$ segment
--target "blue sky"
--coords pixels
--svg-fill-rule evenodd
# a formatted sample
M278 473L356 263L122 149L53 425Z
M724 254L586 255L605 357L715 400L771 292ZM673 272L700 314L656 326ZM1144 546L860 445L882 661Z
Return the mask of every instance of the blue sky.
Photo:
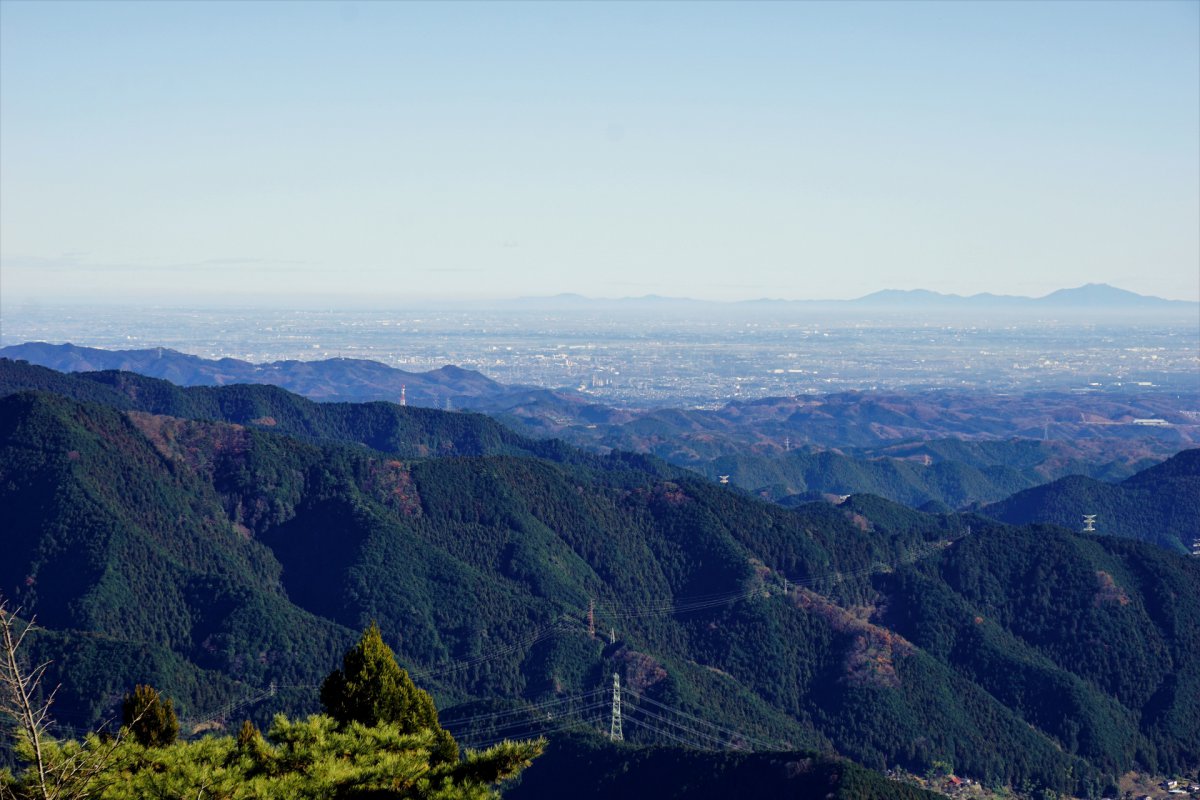
M717 299L854 297L887 287L1041 295L1060 287L1098 281L1170 298L1200 299L1200 2L560 3L125 3L0 1L0 301L76 299L192 301L227 293L245 299L306 296L345 302L501 297L569 292L611 297L656 293Z

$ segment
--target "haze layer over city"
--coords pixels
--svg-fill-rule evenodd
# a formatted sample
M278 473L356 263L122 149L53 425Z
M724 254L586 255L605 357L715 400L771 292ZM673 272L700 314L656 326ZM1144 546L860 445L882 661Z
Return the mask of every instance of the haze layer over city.
M454 363L505 382L585 391L609 402L711 404L739 397L897 387L956 386L997 389L1194 387L1199 336L1193 307L1148 307L1114 317L1082 300L1071 314L853 305L837 308L756 300L847 300L887 289L1031 296L1094 283L1192 304L1200 295L1200 117L1194 3L639 3L635 4L3 3L0 104L0 343L40 340L115 348L164 346L199 355L251 360L365 358L416 371ZM653 295L709 301L584 302L565 291L596 298Z
M0 345L43 340L112 349L166 347L207 358L233 358L254 362L340 358L369 359L409 371L424 371L450 364L478 371L502 383L575 390L607 403L642 405L706 405L747 398L847 390L948 388L1007 391L1062 389L1123 392L1200 389L1197 325L1190 307L1126 317L1087 310L1041 315L926 313L892 309L838 310L653 302L591 308L591 304L528 300L486 307L371 310L190 309L74 306L55 308L24 307L8 312Z

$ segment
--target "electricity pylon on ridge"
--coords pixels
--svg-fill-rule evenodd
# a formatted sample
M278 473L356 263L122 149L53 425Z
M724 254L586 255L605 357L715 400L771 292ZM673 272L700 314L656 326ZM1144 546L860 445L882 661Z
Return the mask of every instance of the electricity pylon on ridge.
M610 726L610 741L623 741L622 719L621 712L621 700L619 674L614 672L613 679L612 708Z

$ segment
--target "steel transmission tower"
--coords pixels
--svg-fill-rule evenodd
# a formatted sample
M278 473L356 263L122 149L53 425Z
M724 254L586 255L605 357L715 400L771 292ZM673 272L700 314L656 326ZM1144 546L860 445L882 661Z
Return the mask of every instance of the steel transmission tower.
M611 715L610 732L610 741L623 741L620 686L619 677L619 673L613 673L613 680L612 709Z

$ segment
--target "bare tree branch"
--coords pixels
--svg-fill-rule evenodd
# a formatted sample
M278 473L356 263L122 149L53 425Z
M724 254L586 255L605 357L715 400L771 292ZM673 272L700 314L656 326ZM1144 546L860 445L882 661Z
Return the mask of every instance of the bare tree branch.
M23 624L19 618L20 608L10 612L5 601L0 601L0 647L4 648L0 654L0 711L12 716L29 739L33 750L40 794L43 800L52 800L43 750L43 738L46 734L46 721L53 694L43 705L35 706L33 697L48 664L44 664L26 674L22 672L17 656L19 648L36 623L33 617Z
M59 687L50 692L42 702L36 702L40 683L51 662L47 661L29 670L23 670L18 653L27 636L36 626L34 617L25 622L19 618L21 609L9 610L7 602L0 598L0 714L11 716L16 722L19 733L29 740L34 756L37 784L35 788L39 800L83 800L90 795L93 783L106 769L123 739L122 731L102 745L90 744L85 737L77 750L65 756L61 750L54 750L54 760L48 759L48 746L55 741L50 732L50 709ZM0 800L9 800L13 792L0 785Z

